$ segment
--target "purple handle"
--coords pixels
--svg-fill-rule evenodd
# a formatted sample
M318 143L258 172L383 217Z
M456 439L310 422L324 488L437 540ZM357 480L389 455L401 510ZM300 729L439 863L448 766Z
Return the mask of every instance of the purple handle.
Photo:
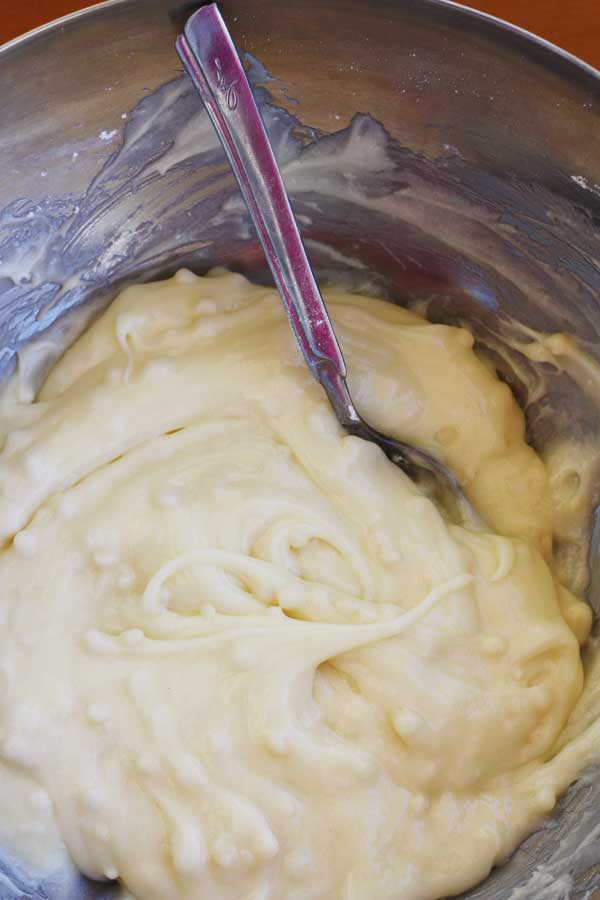
M313 374L323 385L329 395L332 388L336 394L335 410L348 389L340 383L346 378L346 367L329 316L312 271L266 131L237 51L216 4L212 3L199 9L187 22L184 33L177 40L177 51L201 96L225 150L252 218L299 345ZM349 396L344 401L346 417L352 413L347 407Z

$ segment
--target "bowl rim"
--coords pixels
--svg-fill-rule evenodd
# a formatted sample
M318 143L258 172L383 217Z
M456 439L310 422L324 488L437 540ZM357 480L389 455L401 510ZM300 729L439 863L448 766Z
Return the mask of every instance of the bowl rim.
M480 23L489 26L507 39L510 45L514 41L523 42L545 52L549 61L552 58L565 64L572 69L572 73L590 77L600 86L600 70L582 59L541 36L501 18L472 7L466 6L453 0L416 0L425 8L436 8L442 11L450 11L455 10L475 25ZM136 0L103 0L52 20L26 32L0 45L0 61L7 54L48 33L108 9L128 5Z

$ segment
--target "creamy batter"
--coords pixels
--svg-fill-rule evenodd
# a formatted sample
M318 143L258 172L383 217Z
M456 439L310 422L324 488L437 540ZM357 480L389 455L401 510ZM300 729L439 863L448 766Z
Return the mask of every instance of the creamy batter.
M474 354L472 335L380 301L330 291L326 296L350 369L350 386L359 409L377 428L430 449L453 468L490 530L484 534L452 523L377 447L345 434L299 355L276 293L219 270L202 279L182 270L174 279L127 289L52 369L35 401L15 381L0 411L0 837L44 865L62 840L78 866L92 878L118 878L140 900L431 900L465 889L485 876L554 805L557 795L591 757L590 729L559 753L557 743L580 697L584 681L580 653L592 623L589 607L557 582L552 545L575 521L581 505L576 483L556 478L526 442L523 417L508 387Z

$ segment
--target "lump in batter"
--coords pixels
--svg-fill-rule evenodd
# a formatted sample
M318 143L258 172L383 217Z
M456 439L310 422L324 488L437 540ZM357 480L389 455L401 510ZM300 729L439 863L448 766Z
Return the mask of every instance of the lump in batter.
M184 271L170 280L127 289L52 369L34 403L7 392L0 415L0 793L6 798L47 798L28 805L27 822L44 822L47 841L62 839L79 868L93 878L120 878L138 900L430 900L466 889L482 878L554 804L567 776L547 761L583 687L580 651L590 628L590 609L555 580L552 567L555 502L546 467L526 442L523 417L509 391L474 354L471 334L376 300L331 291L325 295L351 371L350 385L360 411L377 427L437 453L456 473L491 531L477 533L451 523L377 447L345 434L298 352L276 292L219 270L202 279ZM16 823L4 826L3 840L22 853L28 844Z

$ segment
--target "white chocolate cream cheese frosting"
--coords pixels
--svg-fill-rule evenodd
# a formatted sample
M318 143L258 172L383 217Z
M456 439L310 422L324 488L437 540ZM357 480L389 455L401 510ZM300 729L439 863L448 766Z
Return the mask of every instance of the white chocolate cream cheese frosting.
M526 443L523 417L507 386L474 354L472 335L377 300L331 291L325 295L351 370L351 388L359 408L376 427L436 452L454 469L491 531L476 533L451 523L377 447L345 434L299 355L276 293L219 270L202 279L184 270L171 280L128 288L55 365L34 402L8 389L0 410L0 800L2 842L39 859L62 840L78 867L94 879L118 878L138 900L430 900L465 889L485 876L551 808L577 768L555 748L584 686L579 646L588 638L591 614L553 575L552 548L558 507L564 523L565 499L555 497L547 467Z

